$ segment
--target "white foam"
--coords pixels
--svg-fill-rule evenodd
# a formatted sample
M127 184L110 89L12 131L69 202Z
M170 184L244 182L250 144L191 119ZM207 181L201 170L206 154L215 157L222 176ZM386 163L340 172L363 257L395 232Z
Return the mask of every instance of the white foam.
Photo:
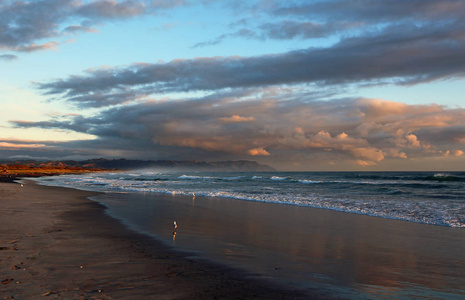
M311 180L298 174L287 176L278 174L271 177L255 175L251 177L242 175L234 176L228 176L224 173L220 173L217 177L185 174L180 176L173 174L156 174L164 179L160 182L152 179L136 181L131 177L123 177L127 174L116 173L112 174L66 175L41 179L44 184L58 186L70 186L86 190L124 192L143 192L166 193L180 195L190 195L232 198L243 200L266 202L330 209L347 212L422 223L465 228L465 201L437 201L438 198L427 198L429 194L419 194L413 197L408 193L424 193L431 190L417 190L409 189L407 194L403 192L404 187L400 188L389 186L391 180L370 180L350 180L350 178L335 178L328 176L320 180ZM403 185L403 181L392 181L393 185ZM326 185L313 185L317 183L331 183L330 188ZM272 184L270 180L284 181L279 184ZM364 195L366 189L370 190L374 194ZM421 184L421 181L412 181L411 184ZM352 187L352 191L346 190L347 184ZM260 179L265 178L269 180L248 180L247 179ZM434 190L436 197L442 196ZM376 189L380 187L384 188L382 192ZM358 184L366 186L358 189Z
M221 177L218 179L225 180L230 180L230 181L243 179L245 177L243 176L234 176L232 177Z
M298 182L305 184L313 184L320 183L319 181L315 181L302 179L303 180L298 180Z
M212 179L212 177L208 176L202 176L186 175L182 175L177 178L182 179L194 180L198 179Z
M273 176L269 179L279 181L288 179L288 177L281 177L277 176Z

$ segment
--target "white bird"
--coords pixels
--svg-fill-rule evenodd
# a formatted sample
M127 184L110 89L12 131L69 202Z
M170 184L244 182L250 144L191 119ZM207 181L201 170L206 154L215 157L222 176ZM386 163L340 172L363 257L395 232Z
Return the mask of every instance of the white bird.
M22 187L25 185L21 184L21 188Z
M177 224L175 220L174 222L174 228L176 231L177 228Z

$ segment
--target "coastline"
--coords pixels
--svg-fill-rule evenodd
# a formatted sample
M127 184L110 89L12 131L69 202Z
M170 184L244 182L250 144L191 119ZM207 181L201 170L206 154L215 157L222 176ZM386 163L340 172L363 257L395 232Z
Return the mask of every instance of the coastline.
M23 188L18 184L0 183L0 199L2 203L0 223L0 253L1 261L0 278L3 299L23 299L45 297L52 299L64 298L109 299L117 298L134 299L330 299L322 295L312 294L308 291L289 290L267 281L249 278L245 273L225 266L194 258L185 253L179 252L145 235L130 230L119 221L105 214L105 207L86 198L97 195L96 193L64 188L41 186L31 181L27 181Z

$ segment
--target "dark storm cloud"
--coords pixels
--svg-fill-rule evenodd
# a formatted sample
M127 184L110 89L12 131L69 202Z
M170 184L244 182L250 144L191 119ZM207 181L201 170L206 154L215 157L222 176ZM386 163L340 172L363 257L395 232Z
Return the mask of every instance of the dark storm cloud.
M70 33L96 31L90 26L110 20L122 20L148 14L156 13L158 10L183 5L184 1L127 1L105 0L96 0L85 3L77 0L43 0L39 1L1 1L0 6L0 48L15 51L26 51L26 52L49 49L50 42L59 45L54 39ZM44 40L43 44L35 44Z

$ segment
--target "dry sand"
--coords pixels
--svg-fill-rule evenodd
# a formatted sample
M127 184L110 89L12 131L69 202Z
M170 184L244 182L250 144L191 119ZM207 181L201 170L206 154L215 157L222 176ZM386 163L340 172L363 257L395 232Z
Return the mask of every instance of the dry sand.
M146 236L129 230L118 221L104 214L104 207L85 198L96 194L71 189L41 186L29 181L23 186L11 183L0 183L0 296L4 299L314 299L319 299L324 297L278 287L274 284L249 278L245 274L227 267L199 260L178 252Z

